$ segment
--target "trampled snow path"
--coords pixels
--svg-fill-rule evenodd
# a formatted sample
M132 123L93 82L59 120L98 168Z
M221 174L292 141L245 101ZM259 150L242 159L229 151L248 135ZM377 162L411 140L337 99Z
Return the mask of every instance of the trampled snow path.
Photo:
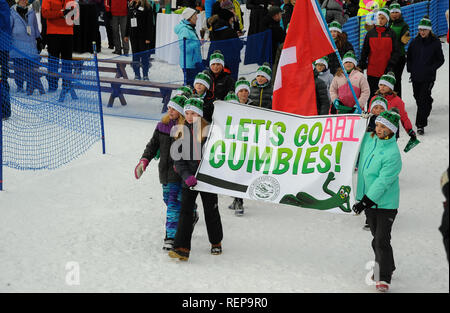
M86 154L69 164L55 171L22 172L6 168L4 172L5 191L0 192L0 292L7 292L224 292L373 292L375 287L366 285L365 279L369 271L364 266L373 259L370 233L362 230L364 217L338 215L281 205L268 205L261 202L245 201L246 212L243 218L235 217L227 207L231 199L220 195L219 202L224 231L223 254L219 256L210 256L205 224L200 204L201 218L194 231L191 257L186 264L171 260L162 250L165 213L156 162L152 161L143 177L138 182L133 175L133 170L154 129L156 122L106 116L105 120L107 155L101 155L101 144L97 144ZM449 163L449 114L448 45L444 44L446 63L439 71L433 94L435 101L430 123L420 145L403 155L403 169L400 176L401 198L399 213L394 224L392 241L397 268L391 286L391 292L449 292L449 268L438 228L441 222L443 197L440 189L439 178ZM403 77L404 98L410 118L414 124L416 108L406 70ZM69 285L72 262L78 262L80 272L79 285ZM402 129L399 144L402 149L409 138Z

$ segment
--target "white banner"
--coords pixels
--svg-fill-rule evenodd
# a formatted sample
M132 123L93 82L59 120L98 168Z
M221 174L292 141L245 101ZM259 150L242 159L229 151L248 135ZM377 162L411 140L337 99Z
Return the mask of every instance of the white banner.
M367 120L355 114L316 116L306 117L244 105L220 101L216 101L213 119L208 139L204 146L203 157L196 175L198 182L196 190L256 200L288 204L306 208L342 213L350 213L354 200L354 191L352 177L359 147L365 132Z

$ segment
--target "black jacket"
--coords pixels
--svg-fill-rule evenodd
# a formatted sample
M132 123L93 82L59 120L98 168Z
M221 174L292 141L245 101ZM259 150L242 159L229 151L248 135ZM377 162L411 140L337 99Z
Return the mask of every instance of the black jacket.
M252 101L249 105L256 106L271 109L272 109L272 105L273 87L271 83L271 82L266 83L266 85L260 86L262 85L258 85L256 79L254 79L251 83L251 91L249 97Z
M232 63L236 64L240 62L240 56L242 47L243 49L243 44L239 37L237 33L231 26L228 22L222 19L217 15L213 15L209 20L212 25L212 30L210 33L210 38L211 42L208 54L208 59L211 54L216 50L220 50L224 56L225 60L225 65L228 66Z
M270 15L267 15L262 19L261 24L260 31L265 31L269 29L272 31L272 58L273 60L275 56L279 45L284 42L285 38L285 33L283 29L281 28L280 23L274 20Z
M184 144L180 146L178 151L181 153L182 157L178 160L174 162L174 168L176 172L180 175L183 181L183 185L186 189L188 186L184 182L187 178L196 174L199 165L202 157L202 152L204 143L206 142L206 138L202 138L202 140L199 144L197 134L195 134L194 124L185 123L184 139L178 139L183 141ZM190 149L187 151L183 151L183 149Z
M235 89L235 81L231 76L230 74L224 71L222 71L216 78L213 72L209 69L208 68L208 73L211 77L212 81L210 88L211 94L212 94L210 98L215 100L224 100L224 99L228 93L228 92L236 90Z
M326 83L321 79L318 77L319 73L315 68L314 70L314 74L315 86L316 96L317 114L320 115L326 115L329 113L330 105L328 95L328 91Z
M203 101L203 118L210 123L212 122L212 117L214 110L214 103L213 105L214 100L212 92L209 90L208 89L205 93L204 97L202 97ZM194 94L198 94L195 91L194 89Z
M175 120L170 122L168 125L164 124L160 121L154 131L153 135L151 139L147 145L141 158L144 158L150 161L157 155L158 149L160 152L160 157L158 166L159 172L159 179L161 184L173 183L180 182L181 178L174 170L173 165L174 163L170 155L170 148L174 140L170 135L170 130L172 125L176 124Z
M246 9L251 10L250 13L250 17L248 35L250 35L261 32L260 28L262 19L266 16L268 11L267 9L271 1L267 0L247 0L246 5Z
M286 30L287 26L290 22L293 12L294 6L290 3L286 3L283 8L282 19L284 30Z
M151 41L152 37L153 29L153 12L151 6L145 7L141 7L140 3L130 2L128 5L128 14L126 32L125 36L131 38L131 40L146 40ZM137 23L137 27L131 27L131 19L136 18Z
M407 52L407 70L411 75L411 80L415 82L430 82L435 81L437 69L443 65L445 61L440 40L431 33L427 38L423 39L419 34L411 43Z

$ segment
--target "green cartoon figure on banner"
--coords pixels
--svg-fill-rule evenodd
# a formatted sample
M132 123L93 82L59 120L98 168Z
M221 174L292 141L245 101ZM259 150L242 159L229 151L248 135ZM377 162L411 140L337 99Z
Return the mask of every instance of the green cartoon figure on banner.
M336 193L328 189L328 184L329 185L331 181L335 180L335 176L334 172L330 172L327 178L322 187L324 192L331 196L330 198L323 200L319 200L308 194L309 193L301 192L297 193L297 195L288 194L283 197L280 202L282 204L287 204L301 207L314 209L321 210L327 210L339 207L342 211L347 212L351 212L350 203L350 196L351 186L341 186L338 192Z

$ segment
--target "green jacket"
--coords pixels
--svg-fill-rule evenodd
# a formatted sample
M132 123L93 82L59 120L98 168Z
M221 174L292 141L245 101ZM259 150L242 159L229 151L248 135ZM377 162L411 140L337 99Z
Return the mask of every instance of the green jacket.
M372 138L371 132L367 132L363 140L360 151L360 157L358 169L358 179L356 200L361 200L365 194L371 200L376 203L376 207L380 209L399 209L399 196L400 192L399 185L399 176L402 166L401 156L398 147L395 136L390 139L384 140L379 139L376 135Z
M405 44L401 43L401 39L406 32L409 31L409 27L407 23L404 21L403 17L401 17L397 20L389 22L389 27L394 31L396 35L396 39L399 44L401 55L404 56L405 54Z

